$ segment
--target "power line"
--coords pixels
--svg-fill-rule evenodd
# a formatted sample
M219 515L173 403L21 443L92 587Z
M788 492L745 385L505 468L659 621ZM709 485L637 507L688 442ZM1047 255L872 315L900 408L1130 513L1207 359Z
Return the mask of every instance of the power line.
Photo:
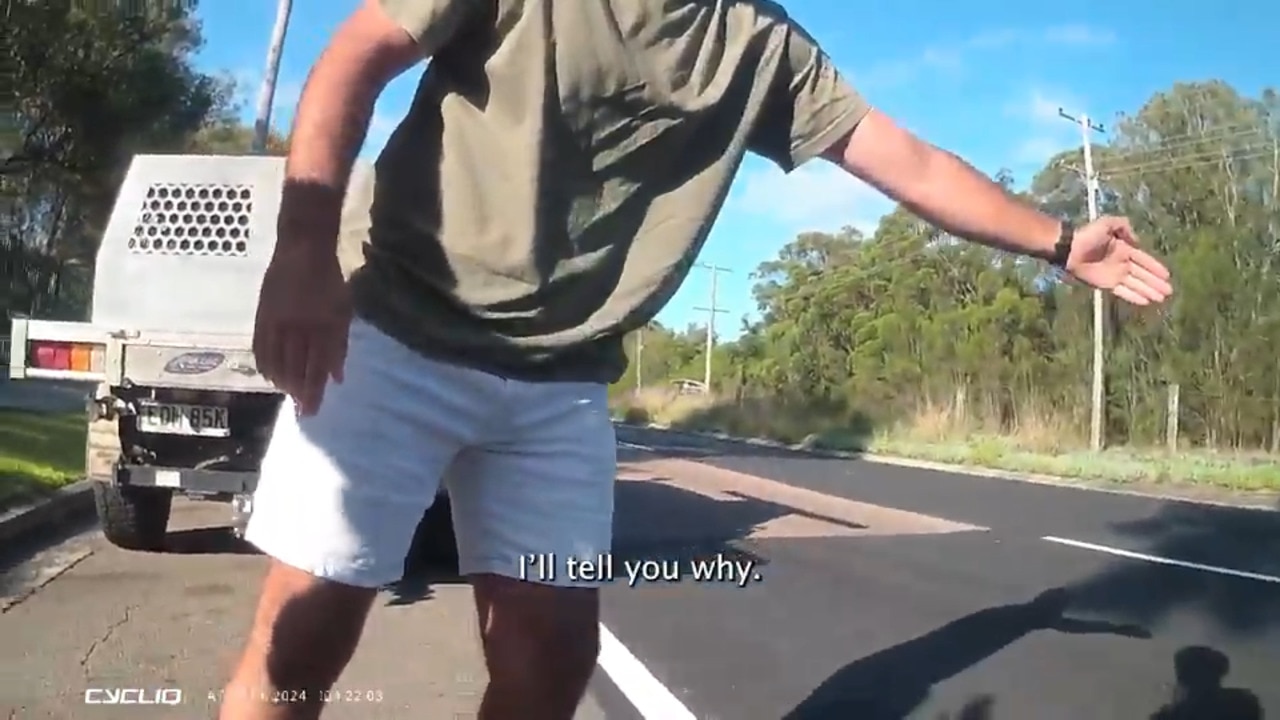
M1217 127L1211 130L1160 137L1149 146L1129 147L1111 145L1107 147L1119 156L1144 154L1163 151L1211 141L1221 141L1239 137L1248 137L1254 135L1263 136L1269 134L1263 125L1255 123Z
M1260 140L1264 145L1275 142L1277 136L1262 123L1249 123L1228 125L1201 132L1183 133L1160 138L1150 145L1139 146L1131 141L1128 146L1108 145L1106 154L1098 160L1099 169L1106 173L1105 167L1140 162L1156 162L1168 159L1152 157L1168 153L1175 155L1189 150L1194 154L1214 152L1224 147L1231 147L1228 141L1244 141L1232 151L1251 150ZM1205 147L1212 143L1214 148ZM1099 124L1096 129L1103 127Z
M1167 158L1102 169L1102 173L1108 177L1155 172L1164 172L1198 167L1220 163L1225 161L1236 162L1265 158L1275 153L1276 145L1272 144L1241 148L1225 151L1221 149L1188 154L1178 158Z
M1248 149L1261 144L1266 144L1270 139L1260 132L1239 133L1233 136L1208 137L1195 141L1189 141L1169 146L1118 153L1109 153L1101 158L1099 165L1104 167L1145 162L1156 162L1190 154L1203 154L1209 152L1236 152Z

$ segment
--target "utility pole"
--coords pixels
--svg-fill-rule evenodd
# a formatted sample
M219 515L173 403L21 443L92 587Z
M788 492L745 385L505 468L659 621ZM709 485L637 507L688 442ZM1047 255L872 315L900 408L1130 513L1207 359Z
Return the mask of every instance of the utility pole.
M643 340L645 327L643 326L637 331L636 342L636 358L635 362L636 378L636 389L638 393L643 387L642 362L644 345Z
M1090 433L1090 446L1094 452L1100 451L1103 446L1104 366L1104 299L1101 290L1094 289L1093 294L1093 354ZM1091 122L1087 114L1074 117L1059 107L1058 113L1063 118L1077 124L1081 130L1088 217L1091 221L1097 219L1099 212L1097 204L1098 182L1093 162L1091 136L1091 131L1105 132L1103 126Z
M276 17L266 61L266 66L258 99L252 150L253 154L264 154L269 137L271 112L279 73L280 60L291 14L292 0L278 0Z
M707 312L705 359L704 382L707 393L711 393L712 355L714 347L715 321L717 313L727 313L728 311L718 307L718 275L722 272L732 272L727 268L699 262L696 266L711 271L710 300L710 307L696 307L695 310Z

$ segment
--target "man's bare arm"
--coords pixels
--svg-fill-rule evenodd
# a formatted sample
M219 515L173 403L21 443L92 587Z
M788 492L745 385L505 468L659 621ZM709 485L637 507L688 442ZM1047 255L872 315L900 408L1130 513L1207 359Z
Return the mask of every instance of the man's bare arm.
M367 0L342 24L310 72L297 107L292 130L280 216L281 237L325 244L324 248L332 248L336 241L343 198L355 161L367 133L377 98L391 80L424 59L424 50L412 36L385 14L377 0Z
M870 184L926 220L956 236L1016 253L1042 258L1050 258L1061 233L1060 221L1025 204L1010 195L1000 186L956 156L919 139L876 110L872 110L848 136L823 153L823 157Z

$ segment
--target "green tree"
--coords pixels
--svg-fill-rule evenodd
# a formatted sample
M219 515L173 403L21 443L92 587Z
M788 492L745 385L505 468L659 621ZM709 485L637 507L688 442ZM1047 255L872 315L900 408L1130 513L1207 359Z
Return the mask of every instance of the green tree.
M1055 442L1086 432L1092 347L1092 294L1034 262L959 242L900 208L886 216L870 236L854 229L800 234L756 270L754 296L760 315L734 342L720 345L715 360L720 391L863 409L884 424L917 417L934 407L969 428L1007 433L1042 424ZM1280 97L1272 90L1248 98L1223 81L1175 84L1118 121L1094 151L1101 185L1100 210L1131 216L1140 235L1171 263L1178 291L1171 307L1155 310L1106 305L1106 398L1110 442L1158 443L1167 424L1167 387L1176 382L1182 391L1178 418L1184 439L1214 447L1280 448L1280 274ZM1086 207L1080 147L1059 154L1031 179L1022 197L1050 212L1084 222ZM688 373L690 361L700 355L699 338L669 334L662 343L646 343L645 383L658 383L657 373ZM1003 170L995 178L1012 191L1016 179Z
M73 318L83 311L98 241L129 159L138 152L173 152L189 147L193 135L228 112L231 88L224 80L195 71L191 60L202 42L192 3L121 3L117 6L56 0L29 2L11 0L3 5L6 29L0 62L7 68L8 96L15 99L0 130L5 150L0 160L0 268L5 283L0 310Z

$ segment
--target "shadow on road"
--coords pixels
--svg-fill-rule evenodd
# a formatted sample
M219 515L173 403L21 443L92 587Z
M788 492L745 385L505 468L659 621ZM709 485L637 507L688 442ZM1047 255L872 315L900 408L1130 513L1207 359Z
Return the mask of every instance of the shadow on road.
M1225 688L1221 685L1230 668L1229 658L1217 649L1201 646L1191 646L1180 649L1174 658L1175 676L1177 686L1172 701L1152 715L1150 720L1262 720L1263 712L1258 698L1251 691L1239 688Z
M457 567L439 563L407 565L404 577L384 589L390 596L385 604L390 607L410 605L432 599L434 595L433 588L439 585L459 584L467 581L458 575Z
M464 581L458 576L456 562L434 558L423 558L410 555L405 558L403 578L384 589L392 596L386 604L392 606L406 605L432 599L432 587L439 584L456 584ZM210 526L169 532L162 553L200 555L211 554L262 555L261 551L249 543L236 537L229 526Z
M262 554L254 546L236 537L229 526L208 526L167 532L163 550L158 551L165 554L198 555L218 554L251 555Z
M743 496L716 499L663 483L661 476L641 479L620 480L615 486L614 538L611 552L615 582L626 582L625 562L644 561L687 576L691 563L721 558L734 562L750 561L753 568L763 567L769 562L745 542L752 531L768 521L797 512L794 508ZM390 595L389 605L405 605L431 599L434 585L464 582L457 574L457 565L438 558L410 558L406 562L406 577L388 588ZM622 453L620 460L652 458L652 453Z
M945 712L938 716L937 720L993 720L994 696L987 694L983 694L975 697L969 701L958 711L954 714Z
M431 599L433 586L440 584L453 584L465 581L458 576L456 563L445 559L411 555L405 558L403 578L384 589L392 596L387 604L391 606L406 605ZM230 526L207 526L173 531L167 534L164 548L158 552L165 554L192 555L262 555L261 551L249 543L237 537Z
M1065 588L1054 588L1025 603L988 608L953 621L927 634L852 662L836 672L785 716L783 720L832 720L836 718L858 718L862 720L901 720L908 717L928 696L933 686L988 658L1032 632L1047 630L1075 634L1106 634L1145 639L1151 635L1145 628L1094 620L1073 619L1064 616L1072 597ZM955 717L960 718L983 718L988 716L993 699L988 697L974 700Z
M1180 607L1194 606L1229 632L1239 635L1251 634L1280 622L1280 584L1192 569L1175 569L1151 562L1118 560L1104 571L1072 587L1080 607L1152 626ZM1124 548L1164 558L1280 577L1280 513L1167 501L1147 518L1113 524L1112 529L1130 540L1123 543Z
M1248 635L1280 625L1280 583L1237 578L1195 569L1178 569L1152 562L1117 558L1097 575L1071 585L1076 608L1154 628L1176 610L1193 607L1226 631L1236 635ZM1280 512L1177 501L1150 500L1098 494L1099 503L1119 503L1134 509L1129 519L1109 525L1124 540L1112 543L1123 549L1174 560L1280 577ZM660 449L664 455L695 460L702 458L814 458L788 449L757 446L737 441L706 439L651 429L617 426L619 440ZM832 459L833 473L842 460ZM1079 540L1108 541L1078 536ZM1052 496L1046 495L1045 503L1052 503Z

